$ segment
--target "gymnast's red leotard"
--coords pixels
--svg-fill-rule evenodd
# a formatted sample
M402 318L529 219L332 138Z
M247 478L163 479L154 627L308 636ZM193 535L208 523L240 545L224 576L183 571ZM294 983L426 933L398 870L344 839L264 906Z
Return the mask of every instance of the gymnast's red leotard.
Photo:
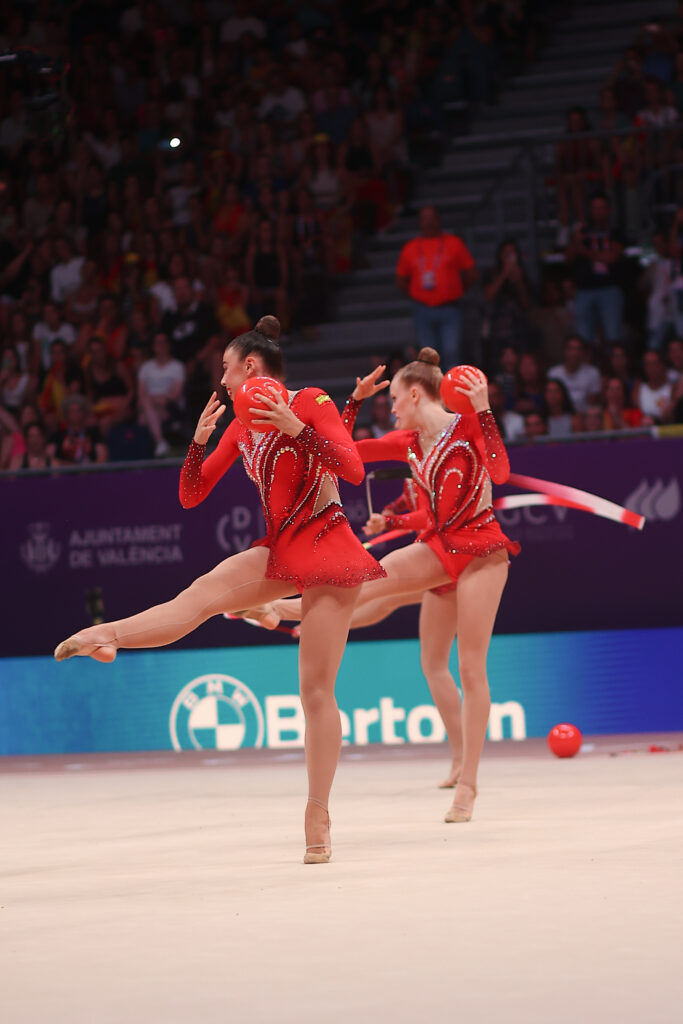
M416 490L415 510L402 515L388 514L387 527L419 531L417 542L429 544L454 582L473 557L482 557L502 548L516 556L521 546L505 537L495 517L492 506L491 482L504 484L509 476L509 464L506 451L492 413L487 411L467 416L456 414L424 458L417 431L393 431L378 439L370 439L357 442L357 448L364 462L397 460L409 463ZM344 411L344 422L348 429L355 416L359 404L350 399Z
M204 461L206 447L192 442L181 471L180 500L184 508L193 507L203 500L236 459L241 455L247 472L258 488L268 533L251 546L266 546L270 550L265 578L292 581L299 590L323 584L350 587L385 575L384 570L354 535L342 510L337 491L337 475L356 485L363 480L364 471L361 459L343 426L338 412L329 396L318 388L306 388L292 394L289 405L306 426L295 439L277 430L259 434L246 428L236 418L227 428L214 452Z

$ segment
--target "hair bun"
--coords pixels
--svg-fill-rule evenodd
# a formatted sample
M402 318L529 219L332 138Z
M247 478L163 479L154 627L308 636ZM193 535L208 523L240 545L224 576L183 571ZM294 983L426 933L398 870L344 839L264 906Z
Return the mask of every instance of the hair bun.
M431 365L438 366L440 362L440 355L434 348L428 347L424 347L418 352L417 361L423 362Z
M281 330L280 323L277 317L270 315L265 315L259 319L253 329L257 332L263 335L270 340L277 343L280 336Z

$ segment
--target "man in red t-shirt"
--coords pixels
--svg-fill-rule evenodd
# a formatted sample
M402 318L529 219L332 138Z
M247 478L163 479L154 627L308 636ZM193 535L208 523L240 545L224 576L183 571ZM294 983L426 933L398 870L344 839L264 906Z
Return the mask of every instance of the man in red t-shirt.
M396 280L398 288L413 300L415 325L419 347L431 346L440 352L445 370L460 363L461 319L460 301L465 291L476 281L478 274L473 258L462 240L454 235L442 231L439 213L434 206L426 206L420 212L420 235L403 246L396 269Z

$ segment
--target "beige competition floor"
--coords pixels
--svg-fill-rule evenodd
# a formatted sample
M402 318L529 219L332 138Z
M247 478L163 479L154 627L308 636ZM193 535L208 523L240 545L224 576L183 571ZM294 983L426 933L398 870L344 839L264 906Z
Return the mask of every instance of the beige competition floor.
M3 1024L79 1022L276 1022L306 1024L421 1022L601 1022L679 1022L683 1017L683 753L676 750L683 736L659 738L672 752L650 755L645 738L598 739L573 761L557 761L537 742L496 744L484 758L475 820L465 826L441 823L451 795L434 788L444 766L441 749L345 751L333 803L334 860L327 866L303 866L300 821L305 783L301 757L266 752L225 755L114 755L0 762L0 1019Z

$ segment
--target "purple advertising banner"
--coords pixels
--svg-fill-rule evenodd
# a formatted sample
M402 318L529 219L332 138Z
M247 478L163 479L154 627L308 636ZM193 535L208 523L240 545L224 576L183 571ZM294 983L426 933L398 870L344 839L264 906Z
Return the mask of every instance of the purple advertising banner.
M178 467L157 468L0 479L4 592L0 657L48 654L60 640L91 621L90 610L101 599L105 619L119 618L168 599L230 554L247 548L264 530L257 492L240 467L234 467L199 508L183 511L178 500ZM522 544L522 553L514 560L495 629L499 634L676 626L683 622L681 595L683 552L683 439L642 439L510 448L512 471L589 490L648 517L642 532L581 512L555 507L529 507L498 513L503 529ZM292 642L282 636L216 617L183 641L183 646L202 647ZM416 635L416 612L408 608L381 625L355 634L355 640ZM368 515L364 489L342 485L342 495L349 520L358 532ZM375 509L400 492L401 480L372 482ZM388 549L375 549L380 558Z

